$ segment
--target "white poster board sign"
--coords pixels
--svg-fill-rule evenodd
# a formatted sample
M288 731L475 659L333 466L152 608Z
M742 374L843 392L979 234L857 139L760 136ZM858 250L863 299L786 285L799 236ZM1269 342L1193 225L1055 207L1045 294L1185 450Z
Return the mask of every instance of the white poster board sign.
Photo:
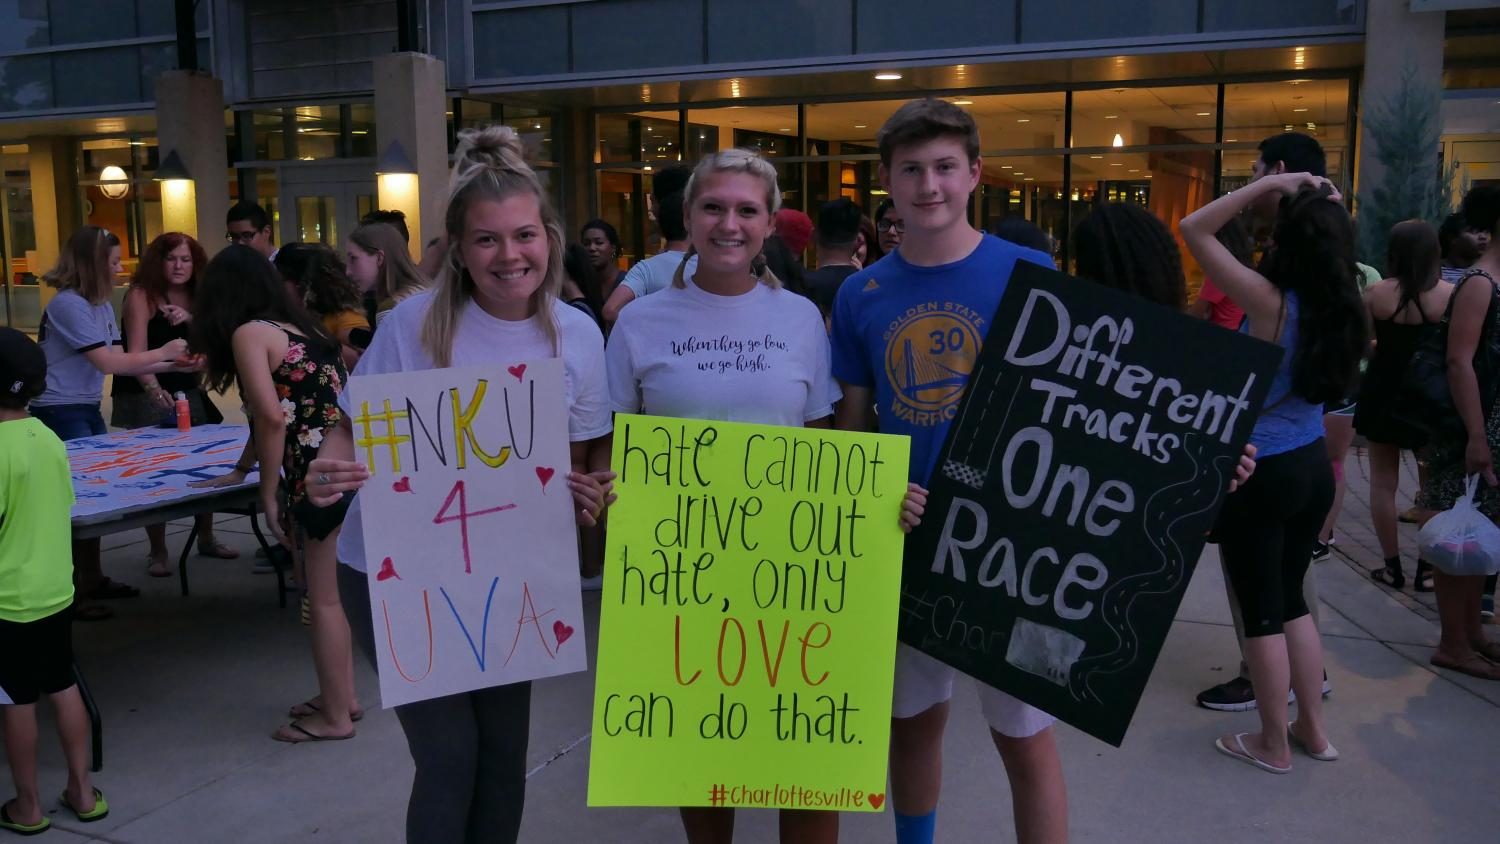
M382 701L387 707L478 689L584 670L586 664L573 501L566 480L570 464L563 364L555 358L492 368L448 369L353 377L349 384L356 455L372 472L360 495Z

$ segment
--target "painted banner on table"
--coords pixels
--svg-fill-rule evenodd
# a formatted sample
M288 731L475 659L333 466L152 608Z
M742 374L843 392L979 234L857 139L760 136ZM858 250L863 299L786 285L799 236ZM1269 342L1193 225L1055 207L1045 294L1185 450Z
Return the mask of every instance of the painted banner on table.
M352 377L349 384L356 455L372 472L360 495L382 701L385 707L586 669L573 499L566 480L570 462L563 365L555 358L492 368L450 369Z
M1114 745L1122 741L1281 358L1280 348L1110 289L1023 262L1016 265L932 479L924 522L908 539L900 629L902 641Z
M616 417L613 463L618 499L610 511L589 777L589 805L732 806L878 811L884 804L902 536L898 522L906 485L909 441L902 437L621 414Z
M153 507L221 492L190 487L193 482L214 479L233 470L250 432L245 425L216 424L195 427L186 432L163 428L144 428L70 440L66 444L76 498L71 514L74 519L95 519L100 516ZM259 480L253 472L241 486L251 486Z

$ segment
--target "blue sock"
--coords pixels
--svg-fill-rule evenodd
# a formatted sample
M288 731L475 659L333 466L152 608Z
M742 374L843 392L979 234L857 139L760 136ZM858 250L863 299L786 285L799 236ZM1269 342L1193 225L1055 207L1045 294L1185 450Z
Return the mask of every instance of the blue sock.
M936 809L924 815L906 815L894 812L896 827L896 838L897 844L933 844L935 832Z

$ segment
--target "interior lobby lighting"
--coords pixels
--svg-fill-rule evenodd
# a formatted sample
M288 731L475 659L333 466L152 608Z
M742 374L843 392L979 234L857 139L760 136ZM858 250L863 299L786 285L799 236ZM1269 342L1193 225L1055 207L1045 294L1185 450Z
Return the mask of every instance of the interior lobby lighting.
M1297 113L1301 113L1306 112L1309 110L1307 107L1302 107L1298 108L1293 108L1293 112Z
M1001 169L1012 169L1012 165L1004 164L1002 166L1001 164Z
M1125 145L1124 140L1121 134L1116 133L1112 141L1112 147L1119 148L1123 147Z
M881 72L875 74L874 78L877 80L886 81L895 81L903 78L902 74L897 72Z
M858 129L862 129L867 128L867 124L855 124L853 128Z
M1034 181L1034 178L1030 177L1028 177L1023 179L1024 182L1030 182Z
M1136 168L1132 168L1127 171L1129 173L1138 173L1140 169Z
M1117 119L1119 115L1113 114L1104 115L1103 119Z
M1117 162L1115 162L1110 164L1110 166L1115 167L1122 167L1124 163Z
M1202 117L1207 116L1211 116L1213 112L1205 111L1203 112L1197 112L1196 115Z
M957 99L952 101L954 105L964 106L972 105L973 101L969 99Z
M1017 123L1029 123L1031 119L1027 118L1019 118L1018 120L1017 118Z
M1090 158L1093 159L1098 160L1096 159L1101 159L1104 157L1101 155L1091 155Z
M99 188L101 193L109 199L122 199L128 194L130 188L127 175L123 169L116 165L108 165L101 170L100 175L101 181L114 184L101 184Z

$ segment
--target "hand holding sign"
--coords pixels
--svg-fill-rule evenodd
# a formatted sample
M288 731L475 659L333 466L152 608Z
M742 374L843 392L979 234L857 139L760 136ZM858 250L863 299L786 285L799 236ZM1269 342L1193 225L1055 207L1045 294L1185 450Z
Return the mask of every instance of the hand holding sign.
M932 479L925 520L911 535L903 584L902 640L1097 737L1121 742L1221 501L1234 482L1249 476L1241 456L1281 350L1121 293L1022 262L1012 276Z
M597 478L569 475L569 495L560 492L553 475L570 464L562 365L555 359L495 368L355 376L349 384L356 449L368 465L320 459L311 465L314 503L335 500L346 489L360 489L383 705L387 706L584 669L584 648L564 645L582 629L574 508L580 496L597 513L609 493Z

